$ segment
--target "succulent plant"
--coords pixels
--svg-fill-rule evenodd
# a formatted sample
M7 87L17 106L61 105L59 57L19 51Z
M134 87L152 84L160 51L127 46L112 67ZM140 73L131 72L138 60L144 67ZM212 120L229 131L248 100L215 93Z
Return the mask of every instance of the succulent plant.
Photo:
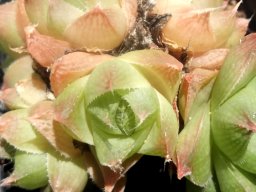
M5 73L0 93L0 98L9 111L0 116L0 157L11 159L14 163L14 171L0 182L0 186L16 186L30 190L44 187L55 192L70 191L83 191L89 179L105 191L124 191L127 171L140 160L143 155L156 156L163 158L166 164L172 162L171 171L177 171L177 179L187 178L187 191L256 191L254 162L256 157L254 140L256 121L256 80L256 68L255 55L256 38L255 34L245 35L249 20L236 15L240 3L233 5L226 1L218 0L199 1L147 0L113 0L109 1L93 0L77 1L61 0L16 0L0 6L0 48L13 58L3 65Z
M254 150L255 122L255 90L256 64L254 54L256 42L254 33L245 37L240 45L232 48L222 62L222 66L219 72L202 69L199 71L194 70L191 75L184 79L181 94L183 98L180 103L180 107L184 109L183 115L185 123L184 129L180 133L176 148L178 175L180 178L188 175L190 180L194 183L205 188L206 191L218 191L219 188L222 191L256 191L255 179L254 162L255 155Z
M181 47L187 47L196 55L201 54L212 49L221 48L228 48L233 45L238 44L242 35L246 32L248 24L248 20L236 17L236 13L239 6L239 2L233 9L228 9L223 3L223 1L185 1L163 0L158 0L154 12L160 14L171 13L172 17L168 21L161 31L163 42L167 43L172 49L178 46Z

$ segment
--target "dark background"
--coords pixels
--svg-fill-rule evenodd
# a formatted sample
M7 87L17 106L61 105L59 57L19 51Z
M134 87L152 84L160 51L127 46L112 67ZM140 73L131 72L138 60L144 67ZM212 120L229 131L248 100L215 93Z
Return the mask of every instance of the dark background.
M156 191L157 192L185 192L185 180L177 180L176 175L173 175L169 172L170 164L165 164L164 159L159 157L143 156L139 162L128 171L127 176L127 181L126 188L125 192L138 192L143 191L152 192ZM248 33L255 32L256 30L256 14L255 16L256 8L256 0L244 0L239 9L245 12L246 16L251 19L249 26ZM0 177L3 177L11 171L13 165L4 160L0 160ZM90 192L102 192L90 181L86 187L85 191ZM25 192L25 190L20 189L16 188L6 189L1 189L0 187L0 192ZM8 1L6 0L0 0L0 4ZM0 72L0 82L2 77L2 72ZM4 58L0 55L0 61ZM170 179L170 175L172 175L172 179ZM33 192L39 191L38 189ZM69 179L74 179L73 177ZM175 169L173 172L175 173Z
M239 9L242 11L244 11L247 17L247 18L251 18L251 20L249 24L249 26L248 33L255 32L256 30L256 13L255 15L256 11L256 0L243 0L243 2L240 7Z

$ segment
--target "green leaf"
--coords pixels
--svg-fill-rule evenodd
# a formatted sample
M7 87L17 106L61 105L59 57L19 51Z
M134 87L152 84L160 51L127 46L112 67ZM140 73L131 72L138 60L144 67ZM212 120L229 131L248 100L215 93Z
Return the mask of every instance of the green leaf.
M116 110L115 117L115 121L117 126L122 132L123 133L128 136L132 134L135 130L134 127L136 126L136 122L135 115L133 111L129 105L129 104L126 100L122 99L121 99Z
M229 191L241 192L256 191L256 175L253 175L242 170L233 165L230 161L217 151L215 151L214 156L214 165L216 172L221 191L222 192L231 192Z
M101 0L92 0L88 1L80 0L64 0L64 1L69 3L74 6L84 11L89 11L89 9L91 9L100 5L100 8L104 8L102 9L108 8L112 8L118 6L121 8L121 4L119 0L107 0L109 1Z
M167 99L160 94L159 93L157 94L159 103L160 109L157 115L158 116L157 121L157 123L155 123L148 136L138 153L149 155L153 155L165 157L167 162L168 161L175 160L174 156L176 144L178 138L178 134L179 126L177 116L173 109L172 105L167 101Z
M73 82L62 91L60 95L59 94L55 101L54 100L56 120L65 126L63 127L71 136L77 140L93 145L93 141L92 134L88 127L85 112L85 99L86 101L85 92L85 88L88 78L89 77L85 76Z
M17 179L16 180L16 185L23 188L28 189L35 189L44 186L48 183L48 180L46 168L46 155L44 154L27 154L23 152L16 152L15 159L14 158L15 164L15 166L13 176L14 174Z
M256 156L255 150L256 142L256 114L255 116L256 108L256 77L245 87L228 100L217 110L212 114L212 131L215 143L219 148L234 164L247 171L252 173L256 173L256 166L255 168Z
M14 171L9 177L5 179L1 185L5 186L8 185L12 185L20 187L25 189L32 190L47 185L48 181L46 165L46 155L44 154L32 154L19 151L16 151L16 153L14 159L15 162Z
M47 0L30 0L28 1L24 1L25 5L26 12L28 16L30 21L32 24L37 26L36 28L41 34L45 34L49 33L48 29L47 28L48 17L49 1Z
M1 98L7 107L12 110L17 109L24 108L28 108L33 105L40 101L49 99L48 98L48 96L47 87L45 83L39 75L33 72L30 76L17 82L13 88L5 89L4 89L2 93Z
M87 8L87 3L88 5L87 1L79 0L63 0L66 2L72 5L81 10L85 11Z
M13 155L14 157L15 151L16 151L14 147L7 143L4 139L0 138L0 157L4 159L12 159Z
M4 79L4 87L7 88L11 88L15 87L15 84L22 80L31 78L31 77L34 73L32 66L35 65L34 60L33 62L32 58L28 55L21 57L10 64L10 65L5 72Z
M193 0L192 3L192 4L198 8L202 9L204 8L217 7L221 7L223 4L223 0L210 0L206 1L198 0Z
M106 93L96 98L87 108L87 115L88 123L92 131L97 155L101 164L113 167L118 167L125 160L137 152L147 137L150 130L156 121L156 115L159 107L156 94L154 90L150 88L138 88L134 89L115 90Z
M129 90L114 90L116 91L108 92L98 97L92 102L90 104L87 109L87 111L100 121L103 125L108 126L108 129L104 129L101 131L107 132L111 134L122 134L120 135L126 134L123 129L125 129L124 127L120 127L121 123L119 118L121 114L120 113L120 107L121 103L128 102L121 98L123 96L129 92ZM133 118L134 117L135 117L133 112L131 108L129 106L129 103L125 104L128 106L125 106L130 108L125 112L131 113ZM125 113L121 115L128 117L129 114ZM133 124L135 123L134 121ZM119 122L119 127L118 125Z
M211 110L213 111L220 106L237 92L245 86L246 86L248 82L252 80L256 75L255 70L256 72L256 54L255 49L256 47L255 34L250 34L252 35L248 35L240 45L232 49L225 60L225 62L220 71L213 88L212 97Z
M86 106L99 96L107 92L114 91L112 90L119 89L129 89L143 87L149 87L150 85L146 79L133 67L128 63L125 62L117 59L109 61L108 61L101 64L96 67L96 68L91 74L89 78L85 89L86 105Z
M4 139L13 146L17 149L30 153L43 153L51 148L50 144L47 141L43 136L34 130L32 126L26 119L28 115L28 111L25 109L21 109L19 110L9 111L0 117L0 137Z
M180 62L170 55L160 50L150 49L152 50L138 50L129 52L120 56L119 58L127 62L132 64L150 83L154 88L158 90L162 95L166 97L169 102L171 102L175 99L180 83L181 77L181 73L183 65Z
M62 36L62 35L67 27L71 25L74 22L81 16L83 15L83 11L69 3L71 1L67 2L64 0L56 0L54 1L50 1L49 4L48 14L48 18L47 22L49 31L58 37Z
M182 117L185 123L189 120L189 117L193 116L194 112L199 110L203 104L208 102L211 95L212 88L217 74L217 71L213 71L197 68L199 69L195 69L191 72L186 74L185 75L180 86L179 96L179 110Z
M0 48L10 55L16 55L17 58L17 55L9 48L15 48L19 47L24 46L25 42L21 35L21 29L25 26L21 26L25 24L24 23L20 24L17 20L21 19L17 17L19 15L19 11L17 10L17 6L16 2L9 2L2 5L1 4L0 11L0 16L1 20L0 25L1 30L0 33Z
M181 178L184 176L189 175L190 180L194 183L201 186L205 186L211 177L212 176L211 167L211 153L210 124L209 103L205 103L207 104L202 105L200 109L194 113L194 114L191 118L187 123L182 131L179 136L176 149L177 161L178 177Z
M62 126L57 122L54 119L54 109L53 102L51 101L43 101L33 106L30 110L29 118L28 119L29 121L33 126L51 145L56 150L62 155L66 157L73 157L81 154L80 150L75 148L73 142L73 138L63 130Z
M220 192L219 185L218 187L218 182L217 182L215 177L211 178L210 178L206 185L202 187L196 185L192 183L188 180L186 182L186 191L189 192Z
M86 171L85 162L85 157L82 155L78 157L70 159L65 158L61 156L57 153L47 153L47 168L49 180L49 182L54 192L55 191L61 191L78 192L83 191L88 179L88 175Z

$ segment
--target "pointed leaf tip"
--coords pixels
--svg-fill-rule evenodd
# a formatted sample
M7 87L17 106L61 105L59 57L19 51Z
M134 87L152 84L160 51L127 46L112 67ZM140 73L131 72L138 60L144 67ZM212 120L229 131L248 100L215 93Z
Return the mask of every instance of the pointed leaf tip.
M191 169L187 166L182 163L178 162L180 161L178 159L177 166L177 175L178 179L180 179L181 181L182 178L191 174Z
M126 18L124 14L121 10L116 8L108 9L102 9L97 6L96 7L83 15L76 20L70 25L66 28L64 32L64 36L77 47L88 48L86 49L94 51L101 50L110 50L120 45L123 40L128 29L127 24ZM83 38L86 36L88 38Z
M29 26L25 28L27 49L28 51L32 56L41 66L50 68L54 61L64 55L65 51L71 50L72 48L69 42L64 41L53 38L53 37L40 34L35 28L35 26ZM48 55L47 56L47 57L44 56Z
M28 120L39 133L43 136L44 136L47 141L61 154L66 157L71 158L81 155L81 154L80 150L76 149L73 144L73 138L65 132L65 131L62 127L58 122L54 121L54 106L53 102L49 101L44 101L37 104L30 109L30 114Z

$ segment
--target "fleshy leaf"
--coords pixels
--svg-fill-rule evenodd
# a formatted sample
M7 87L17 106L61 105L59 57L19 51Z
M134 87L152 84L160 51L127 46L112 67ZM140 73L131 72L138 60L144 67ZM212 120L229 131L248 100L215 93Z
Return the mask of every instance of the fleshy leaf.
M13 88L9 88L11 89L5 89L4 91L0 92L0 98L5 105L10 109L12 110L17 109L28 108L29 106L28 104L24 103L24 102L18 95L15 89Z
M46 85L39 75L35 73L34 72L31 76L26 79L21 80L16 83L14 88L5 89L1 94L1 98L7 106L11 109L27 108L42 100L47 100L50 94L47 90L47 86Z
M212 8L221 7L219 6L223 5L223 0L178 0L180 1L172 0L156 0L156 5L154 8L154 12L160 14L170 13L174 13L186 11L193 9L200 9Z
M134 112L131 108L126 100L121 98L125 95L130 92L127 90L123 91L119 91L115 90L116 91L109 92L97 97L94 101L90 103L87 109L89 113L96 117L98 119L104 124L110 128L106 129L103 129L104 132L115 134L130 136L126 134L129 130L132 134L132 132L135 126L138 122L137 117L136 118ZM125 116L125 118L131 118L130 123L132 126L127 127L127 131L124 131L125 128L120 126L120 124L125 122L120 122L120 118L124 118L119 115ZM122 114L120 114L120 105L122 105L122 103L126 103L126 106L124 106ZM129 117L130 114L133 117ZM126 120L129 121L129 119ZM127 109L126 111L124 110Z
M202 8L217 7L223 5L223 1L225 0L192 0L191 2L193 5L194 6L198 8Z
M35 25L38 31L43 34L48 34L49 30L48 32L47 26L48 14L49 1L47 0L22 0L22 3L25 7L26 12L29 19L33 26L34 25ZM19 1L21 0L17 0Z
M199 53L210 50L211 48L215 48L215 40L214 35L211 30L210 23L209 25L210 17L210 12L194 13L185 13L181 13L173 16L171 18L163 29L163 41L167 43L174 42L178 44L179 46L184 47L189 47L189 51L190 50L196 53Z
M161 51L157 50L136 50L138 51L133 51L120 56L119 58L125 61L130 63L144 75L151 84L154 87L172 103L177 93L178 88L180 83L182 69L183 65L177 60L173 57Z
M132 66L130 64L118 59L114 59L114 60L104 62L96 68L90 76L87 84L85 89L86 105L86 106L91 102L97 97L105 93L106 92L112 91L116 89L127 89L143 87L148 87L150 86L146 79Z
M229 53L222 68L221 67L220 73L217 78L215 84L213 88L211 110L213 111L222 104L229 98L242 88L255 76L256 66L255 62L256 58L255 54L256 42L256 34L251 34L246 36L242 43L238 46L232 49Z
M138 161L140 156L136 155L134 155L134 156L127 160L122 164L123 169L121 173L113 171L111 168L103 166L102 172L104 179L105 183L103 184L105 185L104 188L106 192L124 192L126 182L126 178L124 174ZM115 176L113 177L109 176L111 175Z
M153 13L158 14L162 14L179 12L188 11L192 9L191 4L191 0L178 0L180 1L174 0L155 0L156 4L153 8Z
M76 7L76 8L80 8L79 9L84 11L88 9L89 8L91 3L96 1L88 1L74 0L63 0L66 2Z
M7 186L11 185L30 190L36 189L47 185L48 181L46 163L46 154L33 154L17 151L16 152L14 159L15 162L14 171L10 176L5 179L1 181L1 186Z
M119 171L112 170L111 167L108 167L100 164L96 156L96 152L94 147L90 147L90 148L92 152L89 155L87 151L86 154L86 163L88 168L88 157L92 158L90 160L93 164L93 165L97 164L97 170L95 166L92 167L96 170L94 172L99 175L100 172L100 178L95 178L90 172L91 166L89 166L89 173L92 178L92 180L99 186L97 187L103 188L107 192L115 192L115 191L119 192L119 190L117 189L123 188L125 184L125 173L140 159L141 155L137 154L134 155L130 158L126 160L122 163L122 167L123 169Z
M226 43L229 39L234 31L240 29L236 29L236 21L237 19L236 14L238 6L238 3L237 6L234 10L234 7L233 9L225 10L223 6L219 11L212 11L210 17L209 23L210 29L214 35L214 41L215 46L212 48L217 48L224 47ZM243 35L242 33L240 39L237 39L235 40L239 40L236 42L232 42L235 44L239 44L240 42L240 40L245 34L246 31L244 31Z
M10 51L10 47L14 48L23 46L24 44L24 39L20 36L18 27L16 20L17 12L16 14L17 3L13 1L14 2L4 3L6 4L0 6L0 36L1 42L0 44L2 49L2 47L9 53L14 54L14 53Z
M202 187L199 186L192 183L191 181L187 180L186 183L186 192L220 192L219 185L218 187L218 182L217 182L215 177L211 178L210 178L206 185Z
M68 132L71 136L77 140L93 145L93 140L91 131L88 127L85 112L85 99L86 101L85 93L85 89L88 78L89 77L85 76L75 81L65 88L63 92L59 95L54 103L55 113L55 120L59 122L64 125L63 129Z
M85 158L85 162L88 173L93 182L100 188L104 189L104 191L109 192L113 192L124 185L123 181L119 181L125 179L125 174L140 158L142 156L137 154L126 160L122 165L123 168L120 173L113 170L109 167L101 165L98 160L96 154L95 147L91 146L89 147L84 148L83 153Z
M127 21L125 15L121 9L116 7L112 7L111 9L103 9L99 6L97 6L91 10L80 17L65 29L64 36L66 39L74 44L74 46L79 47L86 48L93 51L102 50L110 50L120 45L124 38L128 30Z
M206 103L199 108L187 123L182 131L179 136L176 149L177 159L178 178L182 178L188 174L193 183L202 186L206 185L206 184L211 177L211 153L210 149L211 147L210 142L211 144L210 133L210 123L209 104Z
M31 76L34 72L32 68L32 67L34 63L31 57L27 55L15 60L16 61L12 62L5 72L2 89L11 88L15 87L15 84L19 82L21 80L30 78Z
M235 25L235 31L234 29L228 40L226 43L225 47L227 47L231 48L239 43L236 42L239 42L244 35L245 35L247 30L248 30L249 23L250 21L249 19L241 18L237 18Z
M160 109L159 111L157 123L155 123L149 134L142 147L139 151L138 153L161 156L166 158L166 161L176 161L176 157L174 156L176 144L178 137L178 128L179 130L178 120L176 114L173 109L171 104L160 94L158 92L158 97Z
M89 125L92 131L97 155L101 164L108 166L113 169L119 169L122 162L137 152L143 143L156 120L156 113L158 110L158 104L156 94L153 89L147 88L136 88L138 89L115 90L106 93L96 98L87 108L87 117ZM126 130L124 132L124 128L120 129L117 124L116 119L117 112L119 104L123 102L124 99L130 106L129 110L125 111L127 116L132 114L132 116L136 115L136 122L132 122L135 126L131 126Z
M70 26L74 21L75 23L76 19L83 15L83 11L72 5L66 2L64 1L66 0L52 0L49 2L48 15L48 27L51 32L57 37L62 37L62 35L64 32L67 26Z
M0 138L0 158L5 159L12 159L14 155L15 152L15 148L6 142L4 139Z
M47 168L49 180L49 182L54 192L55 191L65 191L74 192L83 191L88 179L88 175L86 171L85 160L84 156L82 155L78 157L70 159L62 158L59 154L55 153L48 153L47 156Z
M214 165L220 188L222 192L237 191L256 191L256 175L253 175L240 169L235 166L226 158L220 153L215 151L214 156Z
M120 99L120 100L116 109L115 114L115 119L116 125L122 133L128 136L132 135L135 130L134 127L136 126L136 122L135 115L131 107L130 107L128 102L124 99Z
M51 147L45 139L38 133L34 130L30 124L30 123L25 120L27 117L28 113L26 109L21 109L19 110L14 110L6 113L0 117L0 137L4 139L13 146L17 149L28 152L29 153L43 153L48 150L52 148Z
M212 114L212 131L215 143L220 149L234 164L247 171L256 174L256 167L254 166L256 159L255 149L256 141L256 101L256 76L248 85L233 96L228 100Z
M60 40L54 38L49 36L43 35L37 32L34 26L29 26L25 28L27 49L28 51L37 62L42 66L48 68L53 64L55 60L64 55L65 51L70 50L71 46L68 42Z
M189 73L185 74L182 82L180 86L179 99L179 107L180 113L185 123L189 120L189 117L193 115L194 112L200 109L202 104L206 103L209 100L211 93L214 81L218 72L217 70L212 71L205 69L198 68Z
M57 95L67 86L75 80L89 74L93 71L96 66L104 61L112 59L113 57L109 55L103 54L96 54L81 52L74 52L63 56L54 63L51 69L50 79L51 83L51 86L55 94L56 95Z
M156 112L158 109L158 103L156 93L149 86L148 82L138 73L136 69L124 61L118 60L111 60L103 63L96 68L90 76L87 83L85 95L87 110L87 118L89 126L92 132L98 158L101 164L108 166L114 169L119 169L121 163L135 153L141 146L154 123L156 116ZM118 128L115 117L117 108L121 100L126 100L129 104L136 118L136 127L129 127L126 133L132 134L130 136L123 133L119 127ZM137 106L139 102L141 106Z
M225 10L224 6L214 8L196 9L191 7L183 8L176 12L170 12L172 16L162 30L163 40L166 44L171 44L175 43L182 47L186 48L186 47L196 55L203 53L212 49L221 48L232 45L239 44L241 37L242 39L246 32L246 23L240 24L242 25L237 24L237 20L236 14L239 3L233 10Z
M209 51L208 51L201 55L193 58L191 60L188 64L189 71L199 68L211 70L219 70L224 62L225 59L229 51L229 49L221 48L223 49L213 49Z
M73 144L73 138L65 132L61 126L58 122L54 121L54 109L53 102L49 101L44 101L37 104L30 109L29 120L30 122L37 131L44 136L53 147L59 152L66 157L74 157L81 154L80 150L76 149L75 148Z
M25 40L26 38L26 36L24 28L30 25L30 21L27 15L24 2L26 0L17 0L16 3L16 18L17 30L19 33L22 39Z

